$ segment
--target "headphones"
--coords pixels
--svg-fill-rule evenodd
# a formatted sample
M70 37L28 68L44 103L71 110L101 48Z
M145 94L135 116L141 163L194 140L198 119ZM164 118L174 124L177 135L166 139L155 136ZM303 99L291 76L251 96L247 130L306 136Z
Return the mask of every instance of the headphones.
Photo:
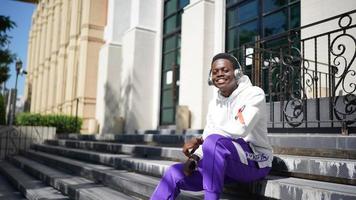
M230 54L226 53L219 53L213 57L211 65L217 60L220 59L226 59L230 61L233 65L234 69L234 75L237 82L238 84L240 79L243 75L244 75L242 69L242 68L236 57ZM213 85L212 76L212 69L210 69L208 77L208 84L209 86Z

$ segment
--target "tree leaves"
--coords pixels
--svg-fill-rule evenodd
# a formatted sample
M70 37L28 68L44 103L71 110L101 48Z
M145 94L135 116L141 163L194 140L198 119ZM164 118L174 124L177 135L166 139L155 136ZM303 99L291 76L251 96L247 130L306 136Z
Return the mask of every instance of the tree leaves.
M15 59L16 55L11 52L8 48L8 46L10 43L11 36L8 35L7 32L17 26L16 25L15 22L11 21L10 17L0 15L0 84L1 84L6 81L10 76L9 71L10 73L9 66Z

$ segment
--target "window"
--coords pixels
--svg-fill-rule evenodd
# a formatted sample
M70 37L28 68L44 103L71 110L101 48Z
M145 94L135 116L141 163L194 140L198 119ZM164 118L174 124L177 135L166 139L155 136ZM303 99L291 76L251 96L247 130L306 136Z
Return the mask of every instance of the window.
M180 51L181 19L184 7L189 4L189 0L165 0L164 5L163 35L162 61L161 90L160 120L160 125L169 125L175 123L175 112L176 106L178 102L179 87L177 83L179 80Z
M284 53L291 53L290 48L291 44L288 39L294 39L297 35L288 35L289 30L300 27L300 0L226 0L226 51L235 55L243 63L245 54L242 47L244 45L249 46L253 48L257 46L264 49L275 50L279 56L279 49L282 48ZM268 89L270 81L275 85L275 81L272 73L272 80L269 79L269 70L261 64L246 63L244 73L249 76L254 83L262 87L268 96ZM262 54L259 61L266 57L270 57ZM292 44L298 48L299 44ZM259 43L255 43L259 40Z
M226 50L231 53L233 53L238 56L237 50L244 44L251 44L256 41L256 35L260 38L264 38L285 32L289 30L300 26L300 0L226 0Z

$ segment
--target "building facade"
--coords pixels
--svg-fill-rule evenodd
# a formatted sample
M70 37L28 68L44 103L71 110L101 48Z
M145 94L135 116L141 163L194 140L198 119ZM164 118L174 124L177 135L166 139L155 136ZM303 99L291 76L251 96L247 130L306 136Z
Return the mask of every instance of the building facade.
M233 53L240 60L245 72L255 84L261 86L265 91L271 115L270 120L274 122L275 113L285 113L279 121L292 121L289 126L299 124L295 120L306 121L305 99L319 99L323 97L335 97L339 94L354 97L355 91L353 83L355 79L351 72L356 69L352 64L354 51L348 52L350 63L345 66L346 72L331 77L329 72L338 63L329 61L339 56L329 52L333 45L329 42L337 39L335 28L342 30L351 29L356 19L353 11L356 6L355 0L343 0L336 5L333 0L176 0L67 0L49 1L44 0L39 2L37 10L34 14L29 47L29 76L27 82L26 93L31 105L31 112L77 114L85 119L82 132L95 132L97 125L102 133L142 130L162 128L177 128L175 124L180 124L180 110L188 110L182 119L189 119L183 128L200 129L204 127L208 104L215 90L207 84L211 61L214 54L221 52ZM351 24L347 23L348 17L340 17L333 21L319 22L350 11ZM326 121L337 117L336 101L329 100L336 117L330 115ZM280 95L281 91L292 97L298 96L295 101ZM347 113L354 120L355 110ZM281 74L294 74L293 77L282 77ZM294 105L294 109L287 108L288 102ZM313 64L313 70L302 63ZM277 69L276 65L289 67L290 71L281 67ZM339 87L339 81L350 89ZM301 109L295 110L299 101ZM347 30L353 36L355 30ZM278 81L284 79L284 86ZM279 112L273 109L280 106ZM309 80L307 74L313 74ZM320 102L316 109L320 110ZM278 106L273 103L278 101Z
M77 1L61 0L44 0L39 2L32 19L32 25L29 38L28 61L28 76L26 82L25 95L30 112L47 114L54 113L58 113L72 115L77 115L84 118L83 131L88 130L88 125L90 121L95 120L96 92L97 78L97 69L100 47L104 44L103 33L106 22L106 1L91 1L81 0Z

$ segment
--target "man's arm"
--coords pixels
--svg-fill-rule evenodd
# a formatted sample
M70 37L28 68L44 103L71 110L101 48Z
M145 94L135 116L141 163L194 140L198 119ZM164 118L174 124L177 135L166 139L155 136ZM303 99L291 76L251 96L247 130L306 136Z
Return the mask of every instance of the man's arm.
M222 125L218 127L220 129L226 133L227 133L233 136L243 137L247 135L254 127L259 120L260 118L260 114L261 104L265 103L265 96L263 92L259 92L257 93L252 95L246 99L245 100L246 104L239 108L234 108L236 109L234 118L227 121Z
M191 139L183 145L182 150L184 154L188 157L190 157L203 142L203 141L202 137L195 137Z

